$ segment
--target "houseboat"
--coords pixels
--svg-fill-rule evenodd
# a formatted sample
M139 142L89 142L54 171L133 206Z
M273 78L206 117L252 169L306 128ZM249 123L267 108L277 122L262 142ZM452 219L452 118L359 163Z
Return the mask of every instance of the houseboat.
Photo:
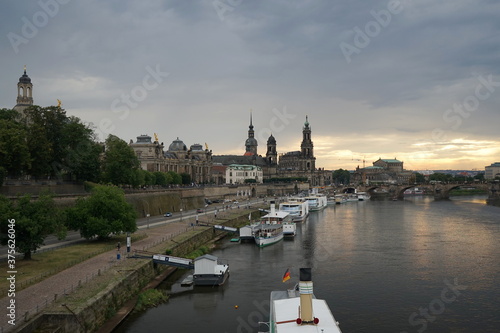
M226 281L229 276L229 269L228 265L219 263L218 258L215 256L208 254L199 257L194 260L194 266L193 283L198 286L202 285L209 286L217 286L222 285Z

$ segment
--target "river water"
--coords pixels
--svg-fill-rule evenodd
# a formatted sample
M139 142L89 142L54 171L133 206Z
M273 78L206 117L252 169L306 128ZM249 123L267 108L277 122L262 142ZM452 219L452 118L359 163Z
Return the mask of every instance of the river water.
M344 333L357 332L440 332L500 332L500 208L485 205L485 197L458 197L445 201L436 201L427 197L414 197L399 201L376 201L354 202L328 207L323 211L311 214L306 222L298 225L298 233L294 240L286 240L262 249L252 244L230 243L226 238L213 253L230 265L231 275L225 286L213 288L209 287L183 288L178 282L190 272L178 272L173 282L162 285L173 294L168 302L138 315L131 315L115 332L172 332L176 333L207 332L267 332L267 327L257 322L268 320L270 291L291 288L298 281L299 267L312 267L315 297L325 299ZM289 267L292 277L287 283L282 283L282 276Z

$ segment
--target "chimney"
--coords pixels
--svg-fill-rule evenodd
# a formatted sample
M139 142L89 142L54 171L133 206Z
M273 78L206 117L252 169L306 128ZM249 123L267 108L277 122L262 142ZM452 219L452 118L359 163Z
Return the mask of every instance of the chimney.
M275 201L270 201L270 214L271 216L275 216L276 215L275 208Z
M300 318L296 320L298 324L316 324L313 315L312 303L313 289L313 284L311 274L311 268L300 268L300 279L299 283L300 303Z

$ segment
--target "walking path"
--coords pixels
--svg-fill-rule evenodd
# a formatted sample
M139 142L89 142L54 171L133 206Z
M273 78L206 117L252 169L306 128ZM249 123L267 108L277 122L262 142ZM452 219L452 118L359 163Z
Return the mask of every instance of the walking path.
M26 319L30 319L36 314L52 303L54 299L70 293L78 286L79 280L83 283L90 280L100 272L105 271L114 266L119 264L120 260L117 260L117 250L110 250L64 270L33 285L15 293L15 297L11 298L6 295L0 301L0 307L3 313L1 318L7 318L6 322L2 319L0 323L0 333L8 332L12 332L24 324ZM163 225L148 229L142 229L147 232L148 237L132 244L131 251L138 250L147 249L157 244L161 241L179 234L186 231L194 218L189 219L185 219L181 221L171 221ZM15 326L7 323L9 311L8 307L11 301L15 299ZM126 247L122 245L121 250L122 254L126 251Z

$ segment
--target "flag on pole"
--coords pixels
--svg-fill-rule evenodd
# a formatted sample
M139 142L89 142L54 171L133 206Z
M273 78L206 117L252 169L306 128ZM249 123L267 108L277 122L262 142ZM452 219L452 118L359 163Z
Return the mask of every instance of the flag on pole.
M291 278L289 268L288 268L283 276L282 282L285 282Z

